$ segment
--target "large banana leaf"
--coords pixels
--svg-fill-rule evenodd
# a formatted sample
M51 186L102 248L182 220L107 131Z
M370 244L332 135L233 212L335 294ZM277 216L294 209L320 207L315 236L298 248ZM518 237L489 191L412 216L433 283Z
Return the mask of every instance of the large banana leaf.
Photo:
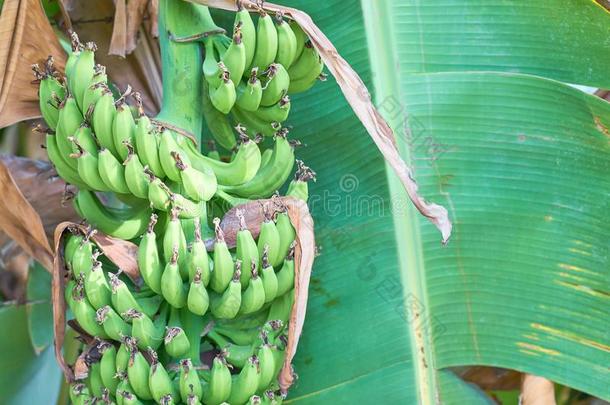
M306 10L370 86L380 109L393 126L404 157L412 164L423 196L448 208L454 224L454 234L447 247L440 246L438 232L412 208L392 172L387 173L377 151L349 109L332 80L293 100L293 134L309 145L298 154L318 172L318 182L312 185L312 208L321 255L314 266L308 314L295 365L300 377L288 403L488 403L486 396L451 373L446 367L478 364L505 367L537 374L606 399L610 398L610 334L610 286L608 220L610 180L610 105L558 81L599 86L607 85L609 14L591 1L489 2L470 0L428 2L411 0L363 0L362 5L340 1L310 2L290 1L289 5Z

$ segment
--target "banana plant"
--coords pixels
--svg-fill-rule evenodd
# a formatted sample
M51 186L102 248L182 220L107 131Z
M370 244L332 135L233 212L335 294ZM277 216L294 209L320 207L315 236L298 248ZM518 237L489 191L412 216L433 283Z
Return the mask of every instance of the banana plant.
M493 402L490 397L452 372L452 367L476 365L498 366L538 375L606 400L610 399L610 348L608 300L608 201L610 157L610 104L571 85L610 88L607 70L610 55L606 38L610 32L610 14L593 1L564 2L548 0L534 4L512 1L492 4L483 0L399 1L395 0L363 1L358 5L332 0L321 4L292 0L289 5L307 11L366 82L379 109L391 125L404 158L411 164L423 197L447 207L455 228L447 246L440 245L437 231L409 205L398 180L387 168L332 80L293 100L293 127L307 146L302 152L304 160L319 172L310 200L321 252L313 272L307 317L295 365L299 378L286 403L303 404L336 403L481 404Z

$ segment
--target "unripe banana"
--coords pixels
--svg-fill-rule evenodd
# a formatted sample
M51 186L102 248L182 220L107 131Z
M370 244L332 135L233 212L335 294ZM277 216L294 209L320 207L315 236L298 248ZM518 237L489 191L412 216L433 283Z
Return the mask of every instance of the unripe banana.
M148 225L147 231L142 238L138 250L138 264L142 278L148 287L156 293L161 295L161 279L163 272L163 266L159 257L154 228L158 218L156 214L153 214Z
M113 122L113 137L115 148L121 160L125 160L128 156L129 150L124 142L127 141L129 145L135 145L135 122L130 107L122 99L117 102L118 104L116 108L116 115Z
M204 43L205 51L205 55L203 64L202 68L205 79L211 88L216 88L220 83L220 78L219 76L221 72L219 66L219 62L217 57L215 48L214 43L214 39L215 38L211 37L206 39Z
M230 72L227 70L222 70L220 76L220 83L215 87L210 88L210 100L212 104L216 109L224 114L228 114L234 106L236 99L236 88L231 78Z
M159 157L159 138L157 134L153 129L149 118L142 111L137 122L135 133L134 135L137 152L142 164L148 166L154 175L161 178L165 178L165 173L161 165Z
M111 212L102 204L94 193L81 188L73 202L78 213L92 225L106 234L120 239L129 240L141 235L145 230L151 214L151 210L140 207L122 210L120 215L115 212Z
M101 65L96 65L94 75L91 81L87 87L84 92L83 99L83 104L82 106L84 115L88 115L92 113L92 110L99 99L103 94L104 89L103 88L107 83L107 77L105 67Z
M72 69L69 84L70 89L76 100L81 111L85 112L84 108L84 93L95 73L95 66L94 53L98 47L92 42L88 42L80 53Z
M96 311L89 303L85 296L82 285L77 283L72 295L73 300L71 305L75 318L83 330L92 336L96 336L102 338L107 338L108 336L104 330L96 321Z
M75 159L69 157L73 150L72 145L68 138L69 137L73 136L83 121L83 116L80 111L73 96L69 93L59 106L58 122L56 132L56 140L58 149L68 165L74 169L78 167Z
M235 148L237 144L233 129L226 115L217 110L211 103L204 102L202 108L203 115L207 126L215 140L224 148L228 150ZM206 100L209 99L210 86L205 79L203 82L203 90L202 99Z
M272 347L267 343L262 344L256 354L259 360L260 369L261 373L257 390L259 392L265 390L271 383L275 377L276 364L275 363L275 358Z
M279 296L276 300L274 300L269 310L268 320L281 320L284 324L288 322L291 314L292 308L294 301L294 288L283 295Z
M263 250L261 268L261 276L265 293L265 303L273 301L277 295L278 289L278 280L275 272L273 267L269 262L268 257L268 253L269 249L267 244Z
M62 83L58 81L53 70L48 71L53 68L53 59L50 57L47 61L46 65L50 68L45 72L40 71L38 65L32 65L37 79L40 81L38 94L39 96L39 107L44 120L51 129L56 130L59 117L59 105L65 96L65 88Z
M278 38L276 29L271 16L261 9L259 12L260 16L258 20L256 31L256 48L250 69L256 67L263 71L273 62L277 54L278 46Z
M89 274L85 276L84 281L85 292L89 301L95 310L111 303L111 290L104 273L101 262L95 261L93 266Z
M155 325L149 317L142 313L134 309L130 309L126 314L129 319L130 317L132 324L132 336L136 339L137 345L142 351L150 348L157 350L163 341L165 325L162 322L161 325Z
M108 87L104 85L101 85L102 91L101 95L95 104L92 115L92 126L101 147L109 150L115 157L119 156L114 144L113 131L113 125L117 112L114 100L112 93Z
M108 273L111 287L111 300L113 308L126 320L130 319L125 315L130 309L134 309L140 312L146 312L133 295L125 283L118 276L118 274Z
M275 268L284 259L280 255L280 235L276 225L273 219L273 215L268 206L263 206L264 216L264 220L260 227L260 231L257 244L259 255L262 259L264 248L268 246L268 256L270 264Z
M188 403L189 397L192 395L199 399L202 399L203 391L196 369L193 368L193 365L190 359L185 359L180 361L180 375L179 379L180 395L182 399L185 403Z
M116 372L116 362L117 350L114 345L110 344L107 342L102 342L97 346L102 356L100 362L100 372L102 380L104 386L108 388L112 393L116 392L119 381L115 376Z
M70 232L66 238L64 245L64 260L67 267L71 272L73 272L72 268L73 264L72 264L75 252L80 246L84 240L84 235L77 234Z
M300 57L303 51L305 44L309 39L307 35L296 21L291 20L289 24L295 36L297 45L296 46L295 57L295 61Z
M102 380L100 362L94 362L89 365L89 369L88 380L89 389L92 395L98 398L102 398L102 393L104 385Z
M83 239L79 246L77 246L73 253L71 261L73 274L77 280L80 276L87 277L93 267L95 259L93 250L94 245L89 238L94 234L90 233Z
M250 266L251 276L248 286L244 292L242 297L240 311L241 314L249 314L257 311L263 307L266 297L263 282L258 273L255 259L253 259ZM247 272L247 269L243 270Z
M294 270L294 253L296 245L296 241L291 244L291 245L287 254L284 260L283 266L277 274L278 285L277 296L285 295L288 291L294 287L294 279L295 275Z
M251 66L254 57L256 46L256 28L249 12L242 6L241 2L237 2L238 10L235 16L234 27L240 26L242 36L242 40L245 50L245 67Z
M197 315L203 316L207 312L209 305L209 297L206 289L201 279L201 270L198 269L196 272L192 282L191 282L188 294L187 301L187 306L189 310L193 313Z
M121 377L127 378L126 373L131 351L135 348L137 343L134 338L129 336L125 336L120 339L121 344L117 350L116 361L116 376L119 380L119 386L124 379ZM131 391L131 389L128 390Z
M164 340L165 349L170 356L174 358L180 358L186 354L190 349L190 345L189 340L184 331L181 327L176 326L172 326L167 328Z
M224 359L221 354L216 356L213 361L209 382L205 387L203 397L206 405L217 405L229 399L232 389L232 380L230 371Z
M238 314L241 304L242 299L240 278L241 268L241 263L238 259L235 264L235 272L233 277L225 291L220 295L212 295L210 305L211 313L217 318L228 319L232 319Z
M75 145L78 151L70 156L77 159L77 169L79 177L87 184L87 186L93 190L100 191L110 191L110 189L104 182L99 173L99 162L97 156L97 149L94 155L90 153L82 147L80 143L73 137L68 137Z
M210 260L204 243L201 236L200 218L195 218L194 225L194 240L190 248L187 259L186 265L188 269L189 277L189 282L193 281L195 275L199 270L203 285L207 287L210 281L210 266L209 264Z
M122 390L118 395L117 393L117 405L143 405L143 404L138 398L135 394L126 390ZM119 397L121 398L120 403L119 401Z
M172 152L177 153L184 159L186 164L190 164L190 161L186 158L186 154L176 141L175 136L172 131L166 129L161 132L159 146L159 158L163 170L169 179L175 182L181 182L180 171L176 166L175 161L172 156ZM186 141L190 142L192 141L188 140Z
M308 181L313 180L315 183L316 179L316 173L309 167L304 165L303 161L296 159L297 167L298 167L294 178L289 185L286 195L294 197L302 200L305 202L307 202L309 194L308 185Z
M225 53L222 55L221 60L223 62L230 74L231 79L236 87L239 83L246 67L246 52L244 43L242 41L241 24L237 24L234 29L232 40Z
M82 189L87 189L89 188L80 177L76 169L71 166L67 163L67 159L71 159L69 157L65 158L62 156L57 144L57 136L52 134L47 133L45 137L46 142L45 143L46 148L49 159L53 164L58 174L62 178L68 183L72 184Z
M252 396L251 396L247 404L250 405L260 405L263 403L261 397L257 396L258 395L254 395Z
M280 238L280 242L278 250L278 257L277 264L279 265L284 259L287 256L292 244L295 240L296 234L289 217L287 211L279 212L276 217L276 227L278 231Z
M316 79L321 75L324 67L323 61L311 42L312 41L307 41L300 56L287 71L290 77L290 85L288 91L290 93L297 93L305 91L312 87L315 83Z
M176 162L176 166L180 171L182 186L185 192L186 196L197 202L202 201L208 201L215 195L217 188L217 180L213 171L209 167L206 171L201 171L185 164L182 160L181 156L177 153L172 153L172 156Z
M187 294L178 266L178 247L175 246L173 253L165 267L161 280L161 290L163 296L172 307L177 308L181 308L185 306L187 302Z
M80 149L76 146L71 137L67 137L69 141L73 142L72 147L73 152L77 152L81 149L84 149L92 155L97 157L98 153L98 146L97 141L94 136L89 125L86 121L83 121L79 127L75 132L73 137L80 146Z
M258 249L255 241L251 233L247 227L242 211L238 209L236 215L239 221L240 229L237 233L236 238L236 258L241 260L242 264L255 263L255 268L258 268L259 256ZM249 286L248 285L252 273L249 271L242 271L241 278L242 290Z
M260 378L260 373L258 357L254 355L255 356L250 357L240 372L238 376L234 377L232 384L231 394L227 402L234 404L242 404L248 401L248 400L258 389Z
M105 334L114 340L121 341L123 337L131 335L131 326L124 321L115 310L108 305L107 305L97 310L96 317L97 323L102 327ZM117 361L117 368L118 366L118 359Z
M160 179L152 174L152 172L148 172L145 170L149 177L149 187L148 198L153 208L163 211L167 211L171 203L171 199L170 197L172 193L168 186Z
M281 123L277 122L271 122L260 119L255 113L244 111L237 107L232 110L232 116L234 121L237 125L242 126L249 137L263 137L261 136L272 137L281 129Z
M130 353L130 357L127 369L129 383L137 397L146 400L153 399L148 383L149 381L150 366L140 351L135 349Z
M138 157L135 153L132 145L125 141L125 145L128 149L128 153L127 157L123 163L125 167L124 176L125 174L125 180L127 187L133 195L144 200L148 198L148 191L149 181L148 176L144 173L144 168Z
M180 260L180 264L185 263L186 261L187 245L185 234L178 216L179 210L173 207L170 212L170 221L168 221L163 238L163 251L166 264L173 257L175 248L177 248L177 256ZM180 269L180 273L186 280L188 274L188 270L185 266L184 269Z
M149 373L149 380L148 380L150 391L154 400L161 404L164 397L169 396L177 399L178 395L174 388L172 381L166 369L158 360L156 352L152 349L148 349L149 356L152 358L152 364Z
M236 106L245 111L255 112L259 107L261 102L263 90L262 85L257 76L258 72L258 68L253 68L250 73L250 76L246 83L241 82L236 89Z
M107 149L103 148L99 151L98 158L98 170L101 178L108 188L114 192L120 194L129 194L130 191L125 180L125 169L119 160Z
M125 364L125 371L116 374L116 378L120 381L115 392L115 396L117 405L124 405L123 400L127 397L132 398L132 400L137 398L133 392L133 390L129 383L128 377L126 371L127 363L129 360L129 354L128 352L127 361Z
M291 105L289 97L285 95L275 104L269 107L260 107L255 113L256 117L261 120L272 123L275 122L280 123L284 122L287 118L289 114Z
M287 94L291 79L287 71L284 66L278 63L272 63L264 73L265 80L263 82L263 89L261 101L261 106L271 106L279 102L281 98Z
M296 57L297 47L297 39L290 25L285 21L281 12L276 13L276 27L278 39L278 47L277 54L275 58L276 62L281 64L287 68L291 66Z
M260 169L257 173L254 178L247 182L236 186L219 186L220 190L239 196L244 196L250 198L265 198L271 195L282 186L291 173L294 162L294 151L287 139L284 131L279 131L275 137L275 143L272 156L268 164Z
M214 268L211 274L210 282L209 286L217 293L223 293L229 284L234 276L235 268L231 254L224 239L224 233L220 227L220 218L214 218L215 234L215 239L213 260Z
M84 384L80 383L75 383L70 386L70 390L69 394L70 398L72 404L77 405L84 405L90 403L91 399L91 394L90 396L89 390Z

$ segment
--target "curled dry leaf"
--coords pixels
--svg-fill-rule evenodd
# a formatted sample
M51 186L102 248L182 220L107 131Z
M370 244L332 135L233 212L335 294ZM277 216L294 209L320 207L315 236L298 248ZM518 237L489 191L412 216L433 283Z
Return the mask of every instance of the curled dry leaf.
M335 78L347 101L366 129L386 160L390 164L401 181L410 199L420 213L434 223L441 233L443 243L447 242L451 234L452 225L446 209L440 205L426 202L418 193L418 187L412 176L412 172L410 168L401 157L397 149L393 132L371 101L370 95L361 79L345 59L338 52L332 43L316 25L308 14L300 10L265 2L262 9L274 13L280 11L286 16L296 21L309 37L330 72ZM192 2L232 11L237 9L236 2L232 0L188 0ZM260 3L253 0L243 0L242 5L248 9L254 11L260 9Z
M130 0L127 5L126 32L126 43L125 54L130 54L137 48L138 33L147 9L148 0Z
M127 45L127 15L126 0L115 0L115 7L113 27L111 40L108 53L115 56L125 57Z
M40 0L5 0L0 17L0 128L28 119L35 118L40 116L37 93L37 86L31 83L33 78L30 67L34 63L42 64L49 55L53 55L55 59L55 65L62 70L65 63L65 55L42 8Z
M525 405L556 405L554 385L553 382L542 377L528 374L523 374L520 399L520 404Z

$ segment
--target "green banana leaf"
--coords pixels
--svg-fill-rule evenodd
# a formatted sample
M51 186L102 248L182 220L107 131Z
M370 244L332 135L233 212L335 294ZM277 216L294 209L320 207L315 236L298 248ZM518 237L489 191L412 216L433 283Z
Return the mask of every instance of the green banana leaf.
M610 105L561 82L608 87L609 14L592 1L490 2L470 0L419 1L401 0L309 2L302 0L281 3L307 11L369 86L378 107L394 129L402 155L413 168L422 196L448 208L455 228L447 246L441 246L438 231L412 208L394 174L388 169L331 78L308 93L292 97L292 135L308 145L296 154L318 172L318 181L311 185L311 208L321 251L313 270L307 317L294 366L299 377L286 403L405 403L480 404L492 402L486 395L451 372L451 366L482 365L505 367L539 375L605 399L610 399L610 334L610 293L608 219L610 180Z

